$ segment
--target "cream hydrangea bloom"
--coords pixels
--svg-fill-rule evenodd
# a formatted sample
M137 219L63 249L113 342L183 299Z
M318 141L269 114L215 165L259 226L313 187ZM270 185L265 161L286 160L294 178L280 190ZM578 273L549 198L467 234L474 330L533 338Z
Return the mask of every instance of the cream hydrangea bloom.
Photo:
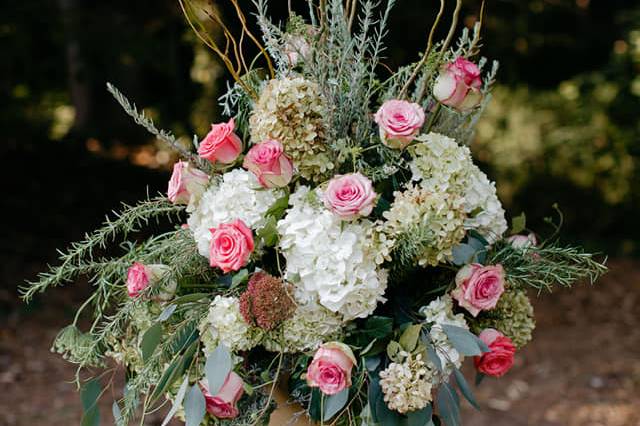
M226 297L218 295L211 303L206 320L201 326L201 338L205 347L204 349L205 353L210 353L220 344L222 344L232 351L237 351L248 350L256 346L262 336L259 330L250 328L248 324L244 321L240 312L238 299L234 297Z
M400 356L404 357L404 361L400 363L393 362L384 370L379 373L381 386L385 401L389 409L404 413L421 409L425 407L431 400L431 392L433 384L433 371L429 366L422 358L422 354L414 355L404 352L400 352Z
M294 166L304 178L316 181L322 181L334 165L329 155L329 148L324 140L325 134L324 116L327 112L318 85L301 77L289 77L269 81L263 90L254 108L249 121L251 137L255 144L268 139L274 139L281 142L287 155L292 159Z
M216 227L222 223L230 222L236 219L241 219L250 229L257 229L264 225L266 212L283 194L282 190L276 189L263 189L258 182L254 174L242 169L234 169L224 174L219 182L212 184L203 195L188 219L187 223L197 243L199 253L208 258L211 237L210 228Z
M378 303L385 300L383 296L387 283L387 272L376 264L376 248L372 243L373 225L367 221L346 223L317 202L312 200L318 196L306 187L300 187L290 198L291 207L284 218L278 222L277 229L280 236L280 248L287 261L287 266L285 278L294 285L294 295L301 304L316 302L333 312L341 313L345 321L369 316L375 309Z
M467 189L465 195L465 211L468 216L465 222L465 229L473 229L477 231L491 244L500 239L508 227L505 217L505 212L497 196L495 185L477 166L473 165L470 170Z

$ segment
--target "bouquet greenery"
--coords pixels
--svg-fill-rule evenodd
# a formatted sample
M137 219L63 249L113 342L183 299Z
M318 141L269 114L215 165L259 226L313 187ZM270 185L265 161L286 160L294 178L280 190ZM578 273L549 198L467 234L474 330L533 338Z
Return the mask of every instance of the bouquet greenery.
M79 367L77 379L85 409L83 424L98 424L96 401L104 395L105 373L95 374L97 367L112 372L120 365L126 369L127 382L122 398L113 402L113 414L119 426L171 402L164 425L176 415L189 425L210 424L248 425L266 424L274 407L273 394L280 385L314 422L339 425L460 425L460 394L477 408L478 404L460 368L465 357L473 359L478 379L503 376L512 366L518 350L531 340L535 320L528 294L570 285L583 278L593 283L607 268L579 248L559 244L556 233L545 239L527 230L524 215L513 217L510 230L494 185L474 163L468 146L477 122L489 100L498 65L479 56L481 19L453 43L461 2L457 0L446 40L432 40L445 11L443 0L419 60L393 72L382 66L383 42L394 1L346 0L309 0L306 19L291 12L285 28L269 21L266 0L253 0L261 38L251 33L243 9L232 0L239 23L235 34L214 9L191 0L178 2L198 37L220 57L234 80L220 100L229 121L212 125L211 131L188 147L170 133L160 130L113 86L107 88L135 121L177 150L183 158L174 167L167 194L127 207L61 256L61 263L24 288L25 301L46 289L88 276L96 289L54 343L54 349ZM152 222L168 218L175 228L144 240L135 234ZM225 41L222 45L206 32L205 18L219 25ZM119 256L104 257L105 247L121 240ZM259 55L247 59L243 43L252 43ZM79 329L81 314L93 317L88 330ZM84 369L94 376L85 381Z

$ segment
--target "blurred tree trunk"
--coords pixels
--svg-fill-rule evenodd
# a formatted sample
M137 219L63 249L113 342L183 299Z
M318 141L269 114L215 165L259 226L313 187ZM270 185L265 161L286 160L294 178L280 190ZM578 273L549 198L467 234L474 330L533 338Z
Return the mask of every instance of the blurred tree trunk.
M88 130L91 116L92 96L92 92L87 70L87 65L84 59L82 45L80 37L81 33L81 28L80 24L82 20L81 7L78 0L58 0L58 6L60 10L65 34L65 50L69 90L70 90L71 101L75 109L74 123L70 133L77 135L86 135Z

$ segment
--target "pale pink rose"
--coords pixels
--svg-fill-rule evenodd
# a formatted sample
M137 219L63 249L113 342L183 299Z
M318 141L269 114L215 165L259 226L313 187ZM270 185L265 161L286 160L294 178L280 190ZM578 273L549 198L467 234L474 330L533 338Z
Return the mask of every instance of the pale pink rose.
M200 144L198 150L199 156L213 163L217 162L227 164L234 162L240 154L242 150L242 143L239 137L234 132L235 124L233 117L226 123L213 124L211 130Z
M507 242L510 243L513 248L518 249L524 249L537 246L537 239L535 234L531 233L527 235L514 235L507 238Z
M167 194L170 201L175 204L190 204L191 200L200 196L205 190L209 179L209 175L191 166L187 161L180 161L174 164L172 175L169 182Z
M351 370L357 363L352 351L347 345L339 342L330 342L322 345L316 352L308 368L306 376L307 383L311 387L318 387L323 394L330 395L334 395L351 386Z
M239 375L232 371L228 375L224 383L217 394L212 396L209 392L208 386L205 381L200 381L200 387L205 398L207 412L213 416L220 419L229 419L237 417L239 413L237 403L243 394L243 380Z
M324 204L327 208L344 220L350 220L360 216L368 216L374 207L377 195L373 188L370 179L359 173L353 173L351 174L337 176L331 179L323 196Z
M462 57L458 57L454 62L445 65L436 80L433 90L434 97L443 104L461 111L466 111L471 109L478 105L482 99L480 70L476 64Z
M210 251L210 266L220 268L225 273L232 271L237 271L247 264L250 256L254 249L254 242L252 232L241 220L238 219L233 222L222 224L215 228L210 229L211 234Z
M297 35L287 34L285 37L285 43L283 47L283 51L288 60L291 67L295 67L300 62L308 59L311 51L311 46L304 35Z
M146 288L159 282L164 274L168 273L170 269L167 265L157 264L146 265L139 262L134 262L127 272L127 279L126 283L129 297L138 298ZM177 287L176 281L169 281L164 284L162 289L152 298L157 301L166 301L172 298Z
M474 364L476 369L481 373L489 376L500 377L507 373L513 367L516 348L511 339L505 336L497 330L491 329L486 329L480 334L479 338L489 347L490 351L478 356L474 357Z
M289 157L285 154L281 142L274 140L267 140L253 146L246 155L243 162L243 167L249 170L256 175L260 184L265 188L284 187L290 182L293 175L293 164Z
M374 116L375 122L379 125L380 136L383 142L389 147L401 149L405 148L415 137L423 125L425 120L425 114L420 105L402 100L387 100L379 109Z
M501 265L489 266L484 266L480 264L471 264L465 266L458 271L455 279L457 288L452 292L452 297L457 300L459 305L467 310L475 317L480 311L494 309L504 290L504 272Z

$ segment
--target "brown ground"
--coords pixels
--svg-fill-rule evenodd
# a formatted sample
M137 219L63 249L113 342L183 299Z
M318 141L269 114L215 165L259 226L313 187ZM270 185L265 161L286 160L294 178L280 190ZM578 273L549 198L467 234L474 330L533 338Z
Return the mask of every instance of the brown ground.
M552 425L627 426L640 425L640 332L637 326L640 318L640 264L629 260L611 261L611 272L594 287L581 286L573 291L561 290L552 295L544 295L535 302L538 324L533 342L518 354L516 366L504 379L485 381L476 392L484 411L476 412L467 405L463 417L465 425L480 426ZM75 369L48 349L59 327L68 322L71 311L69 301L74 288L52 291L50 298L32 312L14 311L0 331L0 383L5 391L0 394L0 425L32 426L37 425L62 426L79 424L80 404L74 385L68 383ZM106 400L102 409L104 424L111 424L110 403ZM157 417L146 424L160 424ZM283 424L281 417L274 424Z

